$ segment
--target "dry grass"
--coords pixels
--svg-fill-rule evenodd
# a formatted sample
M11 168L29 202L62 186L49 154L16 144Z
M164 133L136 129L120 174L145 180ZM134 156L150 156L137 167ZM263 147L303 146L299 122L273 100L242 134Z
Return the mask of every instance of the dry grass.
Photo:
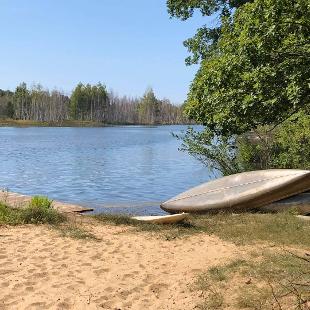
M310 264L309 253L302 255L289 252L283 250L281 253L274 253L270 251L258 254L256 260L252 257L245 260L240 259L230 262L229 264L216 266L209 269L198 277L194 289L201 291L204 297L204 302L198 306L201 309L224 309L232 304L234 309L295 309L306 310L310 303Z
M189 221L185 221L180 223L174 224L167 224L163 225L159 224L148 223L136 220L127 215L117 214L119 215L111 214L100 214L93 217L102 224L113 225L124 225L133 227L136 231L145 232L150 232L158 235L166 240L172 240L177 238L186 237L198 232L199 232L199 229Z
M53 226L53 228L54 228L60 232L61 236L75 239L90 240L98 240L98 238L90 232L85 230L82 226L72 222L68 222L61 225Z
M245 213L236 215L225 213L220 214L200 215L193 215L187 220L182 223L171 225L164 225L150 224L137 221L131 218L127 215L121 215L101 214L94 216L98 221L104 224L115 225L128 225L134 227L140 231L151 231L166 234L168 238L176 238L188 236L197 233L206 233L216 235L224 240L231 241L239 245L253 244L259 242L266 242L278 245L291 245L305 247L310 247L310 222L300 220L290 213L267 214L251 213Z
M253 244L259 242L266 242L278 245L291 245L309 248L310 246L310 223L306 221L303 221L295 217L294 214L286 213L269 214L249 213L244 213L235 215L226 213L207 216L195 216L191 221L192 224L206 232L212 234L219 236L221 239L231 241L239 245Z

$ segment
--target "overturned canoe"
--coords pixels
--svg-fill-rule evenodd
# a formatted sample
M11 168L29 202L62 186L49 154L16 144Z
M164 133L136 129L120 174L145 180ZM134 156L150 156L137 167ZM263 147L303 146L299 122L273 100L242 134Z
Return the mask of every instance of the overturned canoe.
M295 209L299 214L304 215L310 214L310 192L304 192L306 193L301 193L288 198L282 199L278 201L276 201L268 205L260 207L259 209L265 211L277 212L281 212L286 211L291 209Z
M158 216L141 216L133 217L133 219L141 221L150 223L163 224L171 224L176 223L182 221L187 218L189 214L183 213L179 214L170 215Z
M306 191L310 189L310 171L305 170L283 169L272 169L270 170L263 170L247 172L224 177L208 182L184 192L173 198L161 204L161 208L166 211L172 213L186 212L191 213L199 213L211 211L216 211L228 209L252 209L267 205L275 201Z

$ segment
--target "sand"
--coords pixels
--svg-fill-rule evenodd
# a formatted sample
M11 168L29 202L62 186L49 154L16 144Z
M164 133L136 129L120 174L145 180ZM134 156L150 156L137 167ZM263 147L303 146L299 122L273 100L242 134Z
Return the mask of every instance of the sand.
M230 260L238 256L240 250L234 245L205 234L194 235L184 239L165 240L149 232L135 232L125 227L105 226L101 224L93 224L87 227L100 240L80 240L61 236L60 232L44 225L40 226L31 225L14 227L0 227L0 309L140 309L193 309L202 299L198 291L190 289L199 274L211 266Z

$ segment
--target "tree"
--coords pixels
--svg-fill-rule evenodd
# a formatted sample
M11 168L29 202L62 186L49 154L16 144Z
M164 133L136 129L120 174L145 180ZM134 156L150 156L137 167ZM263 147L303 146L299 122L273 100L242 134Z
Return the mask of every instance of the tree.
M9 118L13 118L15 113L14 106L12 102L10 100L7 104L6 109L6 116Z
M71 115L73 119L86 120L94 121L93 120L102 122L105 121L106 114L108 106L108 96L106 88L103 84L99 83L93 86L89 84L84 85L80 82L73 91L71 97Z
M194 132L191 128L183 137L183 148L210 167L225 174L255 169L278 168L302 168L309 169L309 147L310 71L310 2L306 0L255 0L240 2L227 14L221 13L221 26L217 28L217 36L212 37L203 29L198 31L192 42L193 60L200 61L200 67L190 89L185 108L186 114L197 122L207 126L203 132ZM187 9L178 13L181 18L185 19L191 16L195 8L203 11L201 4L228 3L217 1L171 1L176 4L185 6ZM218 8L210 13L218 12ZM192 7L187 6L191 2ZM297 142L292 143L291 139Z
M256 0L238 7L233 17L224 17L222 21L221 34L215 48L210 53L208 57L201 62L200 68L191 86L187 101L186 111L189 116L209 128L216 134L224 135L239 134L255 128L260 125L278 124L309 104L310 98L309 84L310 78L310 4L308 0Z
M187 152L212 170L219 172L223 175L228 175L240 172L254 170L279 168L294 169L310 169L310 115L304 112L300 112L295 114L271 131L269 126L258 127L254 132L245 133L241 135L234 135L229 137L221 136L215 136L207 127L203 131L197 132L193 128L189 128L184 135L175 136L182 141L181 150Z
M191 17L192 17L195 10L199 10L202 16L206 16L217 15L220 19L223 17L231 16L236 8L238 8L247 2L251 2L254 0L167 0L168 11L171 17L176 17L182 20L186 20ZM186 64L189 65L200 62L202 60L208 58L209 54L215 49L221 34L221 26L210 27L210 26L205 25L198 29L196 34L191 38L185 41L184 40L184 45L192 55L186 58Z
M0 89L0 118L13 118L14 116L14 108L12 102L14 93L10 91L6 90L6 91Z
M151 124L155 124L158 122L159 110L159 101L156 97L153 90L151 88L147 90L142 98L138 108L140 122L143 123Z
M245 170L281 168L304 169L310 169L310 115L300 112L295 114L273 130L271 131L266 128L261 128L258 130L258 134L254 135L255 139L249 135L244 135L239 138L238 153L239 161Z
M111 91L108 93L105 85L98 83L95 85L79 83L72 92L71 99L62 92L55 89L51 91L38 84L33 84L29 90L25 83L21 83L14 92L0 89L0 118L11 118L44 122L61 122L70 119L100 122L114 124L136 124L140 123L147 124L178 124L182 123L186 120L182 115L182 107L176 106L171 103L167 99L161 100L157 99L152 90L147 91L143 98L130 98L125 96L121 97L117 96Z
M83 93L83 89L84 85L81 83L79 83L75 88L72 93L71 95L70 102L71 115L73 119L77 119L80 117L80 113L81 107L82 107L84 102Z
M182 140L181 151L185 151L208 167L212 171L219 172L224 176L244 171L244 166L242 166L237 150L237 137L233 136L228 138L222 136L214 137L213 133L206 128L202 131L196 131L191 127L189 127L184 135L174 135L177 139Z
M31 99L29 91L27 87L26 83L22 83L16 88L13 99L16 117L23 120L29 119L29 109L31 101Z

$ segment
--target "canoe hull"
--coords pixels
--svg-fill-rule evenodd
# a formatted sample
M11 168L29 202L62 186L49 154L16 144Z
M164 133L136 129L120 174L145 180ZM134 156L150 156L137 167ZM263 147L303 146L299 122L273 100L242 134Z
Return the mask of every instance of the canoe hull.
M161 204L161 208L166 211L172 213L177 213L181 212L194 213L214 212L227 209L232 210L254 209L308 190L310 189L310 171L304 170L282 169L272 169L270 170L264 170L241 173L225 177L205 183L199 186L193 188Z
M164 224L171 224L183 221L185 219L189 216L189 214L183 213L179 214L170 215L160 216L143 216L133 217L133 219L149 223Z

